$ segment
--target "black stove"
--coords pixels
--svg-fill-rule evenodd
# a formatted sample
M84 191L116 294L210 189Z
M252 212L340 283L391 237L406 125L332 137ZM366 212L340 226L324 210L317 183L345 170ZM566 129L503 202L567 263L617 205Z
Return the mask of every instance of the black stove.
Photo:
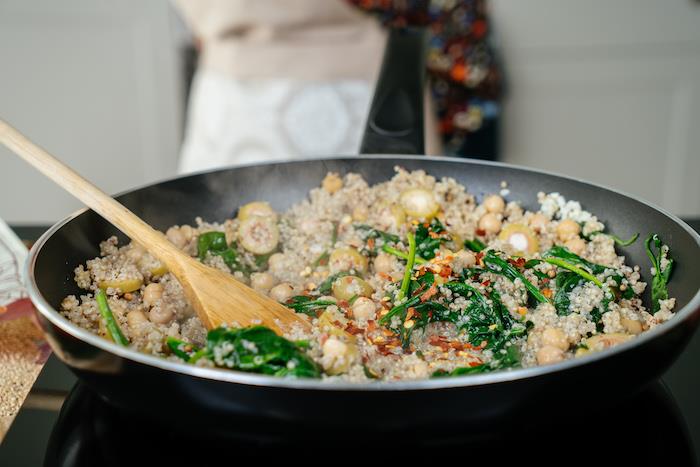
M376 432L370 419L361 430L330 430L322 426L312 428L252 419L227 420L225 431L210 432L203 426L188 426L187 421L174 425L111 407L83 384L68 376L71 389L59 413L26 407L22 409L0 448L0 466L100 466L146 465L161 466L233 464L244 459L264 461L282 458L308 464L387 463L427 461L433 463L449 460L467 466L494 466L515 463L526 465L671 465L676 466L695 465L700 439L700 340L699 332L675 364L662 378L632 394L590 394L596 410L578 410L576 401L560 408L561 417L535 420L513 420L489 432L455 427L431 426L416 430ZM35 386L39 390L60 371L67 375L65 368L52 356ZM328 417L342 417L343 405ZM408 407L386 407L386 410L412 410ZM700 230L700 221L690 223Z

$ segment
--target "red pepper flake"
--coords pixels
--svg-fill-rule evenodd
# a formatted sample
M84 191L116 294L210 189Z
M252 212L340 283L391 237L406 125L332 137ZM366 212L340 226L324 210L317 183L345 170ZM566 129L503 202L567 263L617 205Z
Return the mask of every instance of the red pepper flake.
M482 237L486 235L486 231L482 229L476 229L475 233L476 233L477 236L481 236Z
M478 359L468 363L469 366L471 367L475 367L480 365L483 363Z
M508 262L518 268L522 269L524 266L526 262L525 258L521 257L514 259L510 258L509 257Z
M436 232L432 231L430 231L429 234L430 238L435 239L440 238L440 234Z
M433 296L437 294L438 290L436 285L432 284L428 290L420 296L420 301L423 302L427 301L429 299Z
M487 287L490 285L491 281L487 279L482 282L481 283L482 286Z
M328 264L328 257L324 255L324 256L319 259L318 264L322 266L324 266Z
M370 250L373 250L375 245L375 239L373 238L369 238L367 241L367 245Z
M360 328L355 326L351 323L350 323L345 327L345 331L353 335L363 334L364 330Z
M390 275L384 272L380 272L376 274L381 278L388 281L392 281L393 279Z
M542 290L542 294L547 298L551 298L553 294L552 290L549 288L545 288Z
M405 320L406 321L410 320L416 314L415 312L415 308L413 307L409 307L407 311L406 317Z
M345 309L349 308L349 302L346 300L339 300L337 303L337 304L340 308Z
M377 329L376 322L373 320L369 320L367 323L367 331L370 332L374 331Z
M444 265L438 275L444 278L445 278L449 277L452 273L452 269L451 267L446 265L445 267Z

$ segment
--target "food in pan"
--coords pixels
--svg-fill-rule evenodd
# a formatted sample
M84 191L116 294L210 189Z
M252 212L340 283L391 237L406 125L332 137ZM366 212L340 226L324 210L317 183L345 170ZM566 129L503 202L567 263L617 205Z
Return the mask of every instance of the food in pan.
M669 297L667 287L674 264L667 246L654 234L644 243L652 264L651 305L645 306L641 297L648 284L642 281L640 267L627 265L614 247L636 241L637 234L625 241L605 232L605 226L591 213L557 193L538 194L539 210L529 212L510 196L505 182L479 201L451 177L438 180L422 171L408 172L399 168L391 180L370 187L360 175L329 173L307 198L280 214L263 200L242 205L233 218L214 224L197 218L195 225L172 226L165 234L174 245L205 263L225 271L313 321L311 333L291 328L283 338L263 326L240 328L234 323L207 332L186 300L179 284L157 260L135 242L120 247L115 237L101 243L101 256L76 268L75 280L86 294L66 297L61 312L71 321L118 344L177 361L281 376L353 381L414 379L471 374L555 363L613 347L672 318L675 299Z

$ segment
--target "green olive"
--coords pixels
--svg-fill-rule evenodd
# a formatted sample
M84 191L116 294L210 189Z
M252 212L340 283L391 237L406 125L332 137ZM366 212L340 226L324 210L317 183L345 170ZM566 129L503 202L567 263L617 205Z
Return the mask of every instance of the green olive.
M435 198L432 192L424 189L416 188L404 191L400 197L400 203L405 213L419 220L424 221L432 219L438 212L440 207Z
M133 278L129 279L116 279L100 281L98 284L99 288L105 290L110 288L113 289L118 289L122 293L126 293L135 291L139 289L143 283L143 279L139 278Z
M367 272L368 263L368 259L353 248L346 247L334 250L330 255L328 263L332 273L354 270L356 272L361 274Z
M358 296L370 297L374 291L372 287L367 282L360 278L355 276L345 276L340 278L339 278L333 283L332 288L333 296L339 300L349 300L353 297Z
M254 216L241 221L238 231L238 235L241 245L247 250L257 255L262 255L270 253L276 249L279 239L279 231L275 219L270 217L264 217Z
M239 209L237 217L241 222L252 217L270 217L277 221L277 214L268 202L260 201L255 201L246 204Z

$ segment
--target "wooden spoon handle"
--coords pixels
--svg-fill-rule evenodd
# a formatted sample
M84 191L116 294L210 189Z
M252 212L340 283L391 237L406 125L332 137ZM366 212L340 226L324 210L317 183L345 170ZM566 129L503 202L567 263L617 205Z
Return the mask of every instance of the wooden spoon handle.
M0 119L0 141L11 150L27 162L117 227L133 240L148 246L148 250L157 257L170 268L172 260L182 255L175 246L170 243L162 233L155 230L125 207L105 193L43 149L32 142L17 130Z

